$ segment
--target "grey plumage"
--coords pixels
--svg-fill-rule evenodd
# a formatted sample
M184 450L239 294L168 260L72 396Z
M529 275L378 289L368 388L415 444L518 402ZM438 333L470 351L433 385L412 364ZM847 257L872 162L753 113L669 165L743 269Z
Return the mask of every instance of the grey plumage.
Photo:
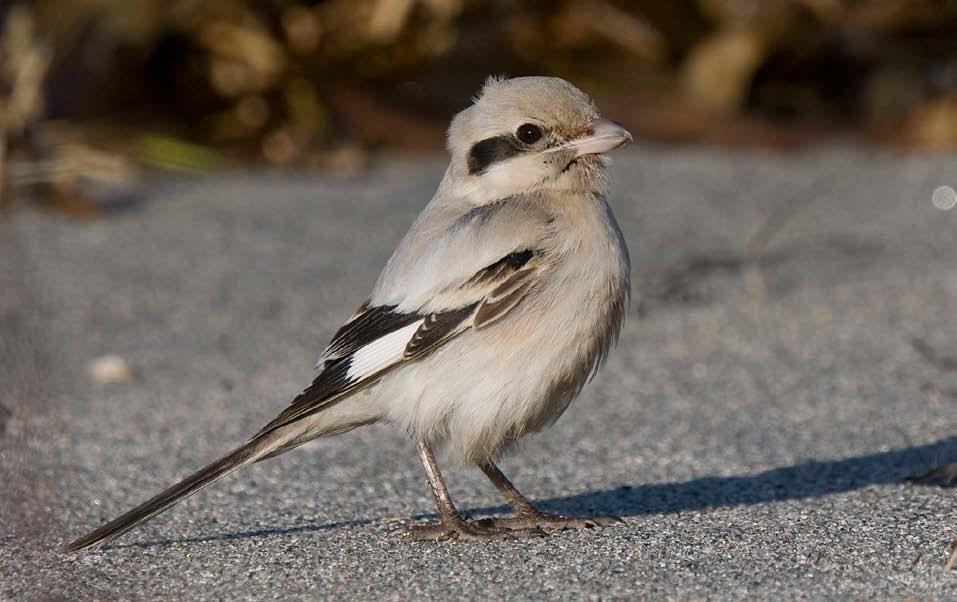
M558 418L604 359L620 328L629 292L629 259L625 245L608 203L605 153L631 139L624 129L603 119L589 97L567 82L552 78L490 79L473 105L455 117L449 129L450 164L437 191L392 255L366 302L336 334L322 355L314 382L244 446L112 522L70 544L72 549L101 545L242 466L277 455L319 436L338 434L371 422L388 421L405 430L418 444L442 518L440 525L412 528L413 537L476 539L524 535L539 528L564 528L593 525L600 521L551 517L533 509L493 464L499 454L522 435L542 429ZM479 464L518 512L518 523L502 527L466 522L453 506L432 454L432 445L444 445L455 460Z

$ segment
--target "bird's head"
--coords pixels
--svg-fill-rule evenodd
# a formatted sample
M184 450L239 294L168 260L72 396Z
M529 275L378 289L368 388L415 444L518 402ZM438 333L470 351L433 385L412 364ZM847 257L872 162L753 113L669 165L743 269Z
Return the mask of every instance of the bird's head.
M569 192L603 192L607 186L604 154L631 140L631 134L618 124L603 118L590 97L564 79L546 77L527 77L504 79L492 77L488 80L473 104L455 117L448 131L448 147L452 160L449 173L459 193L480 203L537 190L559 190Z

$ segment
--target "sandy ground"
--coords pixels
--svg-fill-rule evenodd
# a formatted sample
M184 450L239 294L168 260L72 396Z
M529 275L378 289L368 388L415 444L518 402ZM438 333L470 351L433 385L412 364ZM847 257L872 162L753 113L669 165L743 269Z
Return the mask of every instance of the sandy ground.
M957 159L889 156L842 148L782 156L645 148L622 153L614 167L614 206L634 256L635 299L619 346L601 373L553 429L532 439L502 465L517 484L553 512L622 515L625 524L600 530L558 533L544 539L474 545L405 542L395 535L409 518L428 517L433 508L410 441L384 425L316 443L234 475L97 553L66 554L58 546L135 504L236 445L277 413L310 379L318 350L368 292L384 261L442 176L443 160L387 161L357 178L258 173L187 179L150 178L105 218L83 223L26 209L0 219L0 599L16 600L602 599L957 600L957 571L944 572L950 545L957 537L956 490L908 485L904 478L957 459L957 212L933 206L932 193L939 186L957 187ZM506 510L475 468L446 471L459 505L479 516ZM87 371L90 361L110 353L123 357L134 371L130 383L97 384Z

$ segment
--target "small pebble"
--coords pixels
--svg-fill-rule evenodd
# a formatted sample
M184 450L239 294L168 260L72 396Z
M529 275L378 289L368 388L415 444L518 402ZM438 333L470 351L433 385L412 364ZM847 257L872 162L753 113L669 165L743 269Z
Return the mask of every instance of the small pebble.
M96 382L102 384L108 384L127 383L133 380L132 370L127 362L123 357L116 355L105 355L91 361L88 365L88 371L92 379Z

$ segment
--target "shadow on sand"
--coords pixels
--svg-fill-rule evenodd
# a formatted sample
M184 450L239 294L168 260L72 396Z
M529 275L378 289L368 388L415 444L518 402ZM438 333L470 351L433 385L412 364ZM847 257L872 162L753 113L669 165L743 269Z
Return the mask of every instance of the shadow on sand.
M957 458L957 437L949 437L934 443L897 449L838 460L810 461L745 476L703 477L683 482L647 484L594 491L537 501L542 510L571 515L614 515L626 518L654 514L666 514L825 496L852 491L874 485L900 484L910 477L927 471L944 461ZM176 543L208 542L290 535L366 525L380 521L374 519L361 519L322 524L254 530L213 535L113 545L109 548L145 548ZM507 506L491 506L468 510L470 516L508 513ZM434 517L431 513L410 517L410 521Z

